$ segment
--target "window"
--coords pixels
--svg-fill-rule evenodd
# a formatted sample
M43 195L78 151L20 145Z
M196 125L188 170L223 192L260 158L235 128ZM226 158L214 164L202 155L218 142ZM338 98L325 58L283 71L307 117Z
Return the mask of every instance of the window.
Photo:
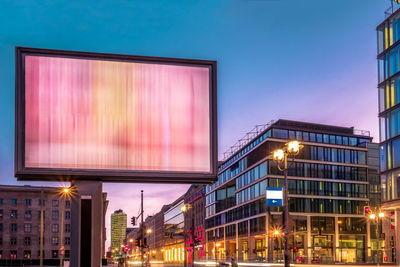
M397 139L393 141L392 144L393 158L392 156L393 162L393 168L400 167L400 139Z
M59 216L59 214L58 210L53 210L52 213L52 219L54 219L58 220Z
M41 212L39 209L38 214L38 218L40 221L41 217ZM43 211L43 218L45 218L45 211Z
M3 230L3 225L4 224L0 223L0 232L4 231Z
M24 244L27 245L31 245L31 237L25 237L24 240Z
M3 240L1 236L0 239L0 245L3 245Z
M12 205L17 205L17 199L12 199L11 202Z
M0 198L0 205L3 205L3 198Z
M4 218L3 217L3 210L0 210L0 219Z
M65 219L70 219L71 214L70 211L66 211L65 214Z
M52 200L52 206L54 207L58 207L59 203L59 201L57 200Z
M17 232L17 224L13 223L11 224L10 225L11 232Z
M41 227L39 223L38 227L38 231L40 234L40 229ZM45 232L45 228L46 230L45 225L45 224L43 224L43 232Z
M11 210L10 218L11 217L13 219L17 219L18 215L17 217L18 213L17 215L17 210Z
M65 258L70 258L70 250L65 250Z
M16 245L17 243L17 238L15 237L11 237L10 240L10 245Z
M39 206L41 206L42 201L41 200L40 198L38 201ZM45 206L46 202L47 201L43 200L43 206Z
M30 233L32 228L32 224L28 223L26 224L24 224L24 232L29 233Z
M52 232L54 233L58 233L59 229L59 225L57 224L52 224Z
M31 251L29 250L24 250L24 259L30 259L31 257Z
M71 225L69 224L65 224L65 232L69 233L70 231L71 233Z
M3 259L3 253L1 249L0 252L0 260Z
M71 201L67 200L65 201L65 205L68 209L69 208L71 203L69 202Z
M26 220L30 220L32 216L31 210L26 210L28 211L25 211L24 217Z
M25 205L27 206L31 206L31 204L32 200L30 199L25 199Z
M66 245L70 245L71 239L70 241L70 237L65 237L64 245L65 244Z
M51 242L53 246L56 245L58 245L59 241L59 238L55 236L54 237L53 235L52 240Z
M16 259L17 257L17 251L15 250L11 250L10 253L10 259Z
M40 245L40 237L38 237L38 245ZM43 245L45 245L45 243L46 239L44 237L43 241Z
M52 258L58 258L58 250L52 250Z

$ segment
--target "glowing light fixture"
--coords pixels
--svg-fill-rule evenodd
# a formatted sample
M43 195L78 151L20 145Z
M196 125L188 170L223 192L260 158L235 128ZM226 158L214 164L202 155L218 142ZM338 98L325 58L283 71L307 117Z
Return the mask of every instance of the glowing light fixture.
M383 218L385 216L384 212L379 212L378 216L379 218Z
M376 215L372 213L372 214L369 215L370 220L371 219L375 219L376 217Z
M284 159L284 151L281 149L277 149L279 150L275 150L273 154L273 159L277 161L280 161Z
M300 144L299 141L295 140L296 141L292 141L287 144L287 148L289 153L295 153L299 152L300 148Z

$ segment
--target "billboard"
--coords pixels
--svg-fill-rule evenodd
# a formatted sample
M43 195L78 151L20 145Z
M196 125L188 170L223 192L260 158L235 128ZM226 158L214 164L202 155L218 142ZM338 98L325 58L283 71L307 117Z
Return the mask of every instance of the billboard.
M16 52L16 123L15 176L23 180L90 179L119 182L171 182L194 183L208 182L216 180L217 146L216 93L216 61L210 61L147 57L25 48L17 47Z

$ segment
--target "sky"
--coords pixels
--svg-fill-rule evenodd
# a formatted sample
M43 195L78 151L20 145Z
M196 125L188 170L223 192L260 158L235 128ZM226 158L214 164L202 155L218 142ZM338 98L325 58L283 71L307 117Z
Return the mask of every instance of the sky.
M153 56L216 60L218 65L218 142L219 156L254 126L279 118L345 126L371 131L371 135L378 141L377 96L376 27L384 18L384 12L390 5L390 0L337 0L333 1L305 0L101 0L95 1L85 0L0 0L0 184L59 185L48 183L28 183L14 179L14 46ZM109 204L106 223L109 230L110 214L121 207L130 217L139 213L140 201L140 190L144 190L145 198L144 206L146 215L154 214L165 204L172 202L186 191L190 185L130 184L103 184L103 190L108 193Z

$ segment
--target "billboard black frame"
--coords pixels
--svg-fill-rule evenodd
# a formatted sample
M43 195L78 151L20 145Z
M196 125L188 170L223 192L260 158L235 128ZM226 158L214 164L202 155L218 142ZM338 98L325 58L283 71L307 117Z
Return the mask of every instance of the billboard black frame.
M107 182L159 183L210 183L217 181L217 136L218 132L217 127L217 62L208 60L156 57L116 54L60 50L22 47L15 47L15 161L14 168L15 176L18 180L33 181L58 181L91 180ZM210 104L209 108L210 128L210 160L211 172L150 171L102 169L43 168L31 168L25 167L25 56L29 55L98 60L105 60L123 62L129 62L153 64L165 64L187 66L196 66L209 68L210 74L210 90L209 94Z

